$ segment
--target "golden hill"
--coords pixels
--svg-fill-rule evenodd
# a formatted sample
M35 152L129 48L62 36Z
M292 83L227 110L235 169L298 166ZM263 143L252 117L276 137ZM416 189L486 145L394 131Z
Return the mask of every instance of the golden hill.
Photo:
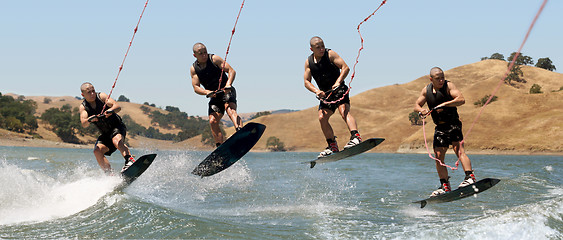
M486 106L470 134L466 136L466 147L469 152L505 151L525 153L538 152L563 153L563 147L563 91L558 91L563 84L563 74L553 72L530 66L523 66L524 78L528 82L514 87L502 84L496 95L499 99ZM428 74L409 83L393 85L369 90L351 97L351 112L356 119L363 138L380 137L387 139L373 151L378 152L425 152L422 126L411 126L408 116L413 110L414 103L422 88L429 83ZM265 133L254 149L264 149L267 139L272 136L279 138L292 151L321 151L326 145L317 117L317 106L305 110L284 114L265 116L254 120L267 126ZM464 135L481 109L472 103L491 93L505 74L507 62L500 60L486 60L444 71L446 78L456 84L466 99L466 104L458 108L464 127ZM331 120L340 148L349 140L349 132L339 114L335 113ZM434 125L428 117L426 129L427 137L431 145ZM535 83L542 87L543 94L529 94L529 89Z

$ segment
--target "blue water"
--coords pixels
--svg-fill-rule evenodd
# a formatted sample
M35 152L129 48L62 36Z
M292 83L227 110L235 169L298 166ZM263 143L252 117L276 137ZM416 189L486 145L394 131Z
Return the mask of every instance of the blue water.
M422 209L411 202L427 197L439 184L433 161L427 155L369 153L332 163L320 164L312 169L302 162L314 159L318 153L249 153L241 160L225 171L203 179L189 173L210 152L180 151L153 151L159 155L152 166L130 186L122 190L114 190L122 182L118 177L105 176L97 165L91 150L46 148L0 147L0 238L166 238L211 239L563 239L563 156L470 155L477 178L493 177L501 179L500 183L486 192L454 202L429 205ZM452 185L463 181L463 171L450 172ZM117 172L123 163L122 157L112 156L109 161ZM152 151L134 148L133 153L139 156ZM454 163L453 154L449 154L447 162Z

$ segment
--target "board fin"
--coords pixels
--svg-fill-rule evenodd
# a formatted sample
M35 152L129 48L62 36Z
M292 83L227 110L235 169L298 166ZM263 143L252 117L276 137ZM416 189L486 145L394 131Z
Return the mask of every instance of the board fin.
M421 208L424 208L426 206L427 202L425 200L422 200L421 202L420 200Z
M310 168L314 168L315 164L316 166L316 161L311 161L310 164Z

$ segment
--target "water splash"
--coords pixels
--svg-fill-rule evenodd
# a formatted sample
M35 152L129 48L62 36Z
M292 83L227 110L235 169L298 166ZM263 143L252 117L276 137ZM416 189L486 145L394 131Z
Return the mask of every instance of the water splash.
M202 209L193 208L200 204L213 201L214 197L226 191L230 192L233 188L239 191L245 191L248 186L252 185L253 179L249 169L244 161L239 161L229 168L216 175L203 178L190 173L205 157L206 153L194 152L169 152L167 153L161 153L150 168L128 188L124 190L126 193L155 204L183 212L201 214Z
M14 224L24 222L39 222L66 217L77 213L97 203L99 199L113 190L115 186L122 181L116 177L108 177L102 174L95 176L89 176L81 169L74 169L74 172L67 172L56 177L49 176L40 172L23 168L3 162L0 165L0 184L3 186L0 192L0 201L2 204L0 207L0 225L9 224Z

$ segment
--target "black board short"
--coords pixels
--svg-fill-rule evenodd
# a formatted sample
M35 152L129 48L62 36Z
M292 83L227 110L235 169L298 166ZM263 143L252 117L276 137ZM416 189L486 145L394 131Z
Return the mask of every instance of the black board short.
M116 136L117 134L121 134L123 139L124 140L125 140L126 134L126 126L122 124L121 126L114 128L111 132L105 133L99 136L96 142L96 146L99 142L100 143L104 145L110 149L103 155L111 156L111 154L117 150L113 143L112 138Z
M236 96L236 89L232 86L231 89L229 93L221 93L216 96L218 97L212 97L209 102L208 105L208 115L210 115L214 113L217 113L224 114L225 110L225 104L228 103L237 103Z
M350 103L349 96L350 95L345 93L348 89L348 87L344 84L340 86L335 90L332 93L325 101L329 102L337 100L341 98L343 99L333 104L328 104L324 102L321 100L319 104L318 110L325 109L331 110L333 113L340 105L348 103Z
M461 121L458 120L451 123L440 124L435 127L435 130L433 144L434 148L439 147L448 147L454 142L459 142L463 140L462 125Z

